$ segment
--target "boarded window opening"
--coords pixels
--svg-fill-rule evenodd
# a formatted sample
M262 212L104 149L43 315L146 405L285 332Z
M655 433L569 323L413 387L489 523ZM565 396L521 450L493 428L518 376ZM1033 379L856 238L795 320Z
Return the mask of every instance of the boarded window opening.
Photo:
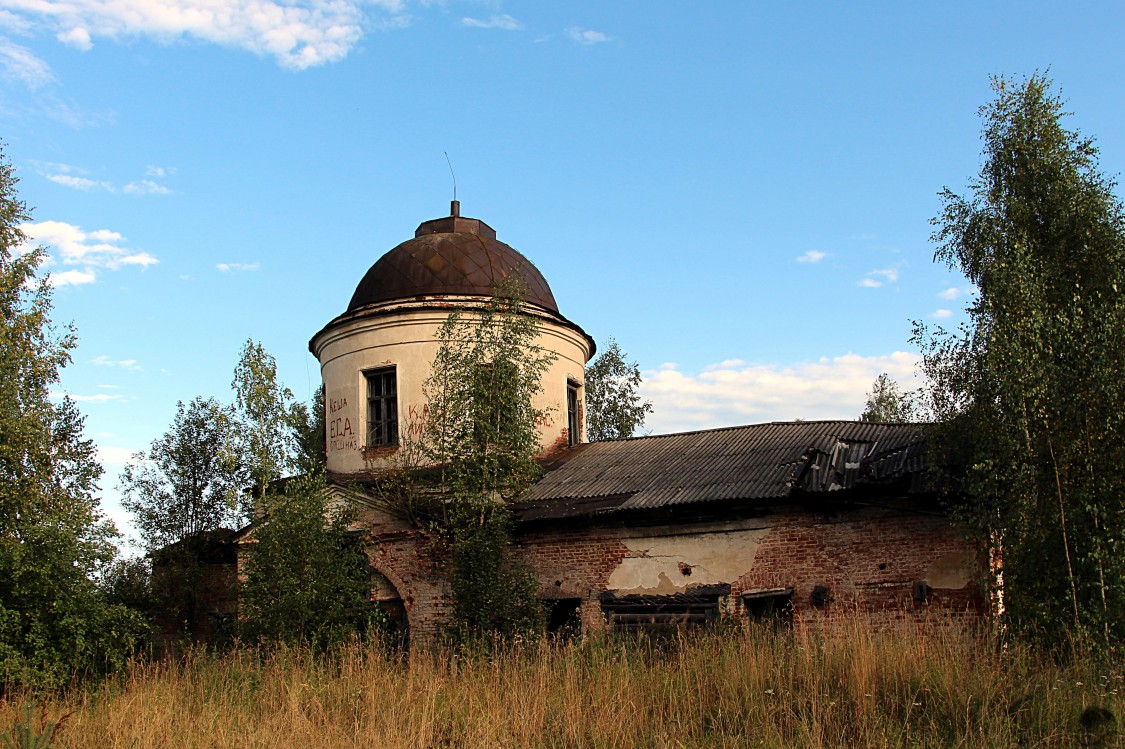
M670 595L647 595L619 594L615 591L608 591L601 596L602 610L611 628L617 632L643 632L652 633L672 632L685 628L708 626L718 620L720 613L720 598L730 594L730 585L691 586L686 591Z

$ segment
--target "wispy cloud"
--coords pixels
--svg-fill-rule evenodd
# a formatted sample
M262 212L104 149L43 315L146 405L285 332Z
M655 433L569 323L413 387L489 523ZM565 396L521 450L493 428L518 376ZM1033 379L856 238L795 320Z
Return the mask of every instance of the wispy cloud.
M882 286L886 283L893 283L897 282L899 275L899 269L893 268L887 268L872 270L862 279L857 284L866 288L878 288Z
M958 299L965 296L972 296L976 291L975 287L971 284L963 287L950 287L939 292L936 296L940 299L950 301Z
M298 70L342 60L362 37L365 28L376 26L400 26L406 23L405 0L114 0L21 0L11 11L28 24L49 30L60 42L81 50L91 50L95 39L115 39L142 34L163 41L174 41L183 37L191 37L220 45L245 49L259 55L272 57L284 68ZM377 8L382 17L369 17L369 8Z
M37 171L47 180L62 186L82 191L103 191L112 193L121 192L126 194L147 195L166 195L172 192L170 188L149 178L133 181L126 184L119 190L114 184L108 181L88 178L86 169L67 164L49 163L37 163ZM158 176L163 177L174 174L174 170L161 168L147 167L145 171L146 177ZM154 168L159 174L153 174Z
M796 258L796 262L814 264L819 262L827 257L828 253L816 250L809 250Z
M96 366L120 368L132 371L141 371L142 368L135 359L123 359L117 360L105 355L100 355L90 360L90 363ZM112 386L98 386L101 387L114 387Z
M906 351L877 356L846 355L789 365L773 364L748 364L736 359L705 367L700 373L684 372L674 364L664 364L660 369L644 371L640 394L654 403L654 410L646 425L654 434L801 418L812 420L857 419L863 409L866 396L875 378L886 371L906 389L917 387L916 375L917 355Z
M137 451L127 448L111 446L97 445L97 454L99 462L104 466L123 466L132 460Z
M100 190L113 191L112 185L107 182L101 182L78 176L63 174L50 174L44 176L50 181L63 186L82 191Z
M602 32L589 29L585 29L577 26L573 26L566 29L567 36L572 40L580 44L587 45L592 45L611 41L611 37Z
M930 316L937 319L946 319L952 316L953 312L948 309L942 308L934 311Z
M522 24L516 19L510 15L506 14L495 14L485 20L469 17L463 17L461 20L462 25L473 28L494 29L513 31L522 29Z
M163 195L170 194L171 190L167 187L148 179L127 183L123 188L123 192L129 194L154 194Z
M54 72L47 63L35 55L30 49L13 43L5 39L0 38L0 72L6 79L19 82L34 91L54 83L56 79Z
M74 129L79 129L109 119L103 114L94 114L59 95L59 78L49 65L28 48L15 43L5 37L0 37L0 77L9 82L23 86L28 91L28 95L8 104L18 111L49 118ZM0 27L22 35L34 34L36 24L24 17L8 11L0 11Z
M143 269L159 261L148 252L132 250L124 246L125 238L119 233L104 229L87 232L75 225L58 221L44 221L24 224L21 228L27 236L29 245L41 244L49 247L50 257L47 266L51 273L51 283L56 286L87 284L96 281L98 270L117 270L125 266L138 266ZM79 266L57 272L52 269L60 266Z
M261 265L257 262L252 263L220 263L215 266L220 272L227 273L242 271L258 271Z
M124 396L117 394L112 394L100 393L89 395L58 392L50 392L50 398L57 400L61 400L68 397L75 402L80 402L95 403L111 401L122 400Z

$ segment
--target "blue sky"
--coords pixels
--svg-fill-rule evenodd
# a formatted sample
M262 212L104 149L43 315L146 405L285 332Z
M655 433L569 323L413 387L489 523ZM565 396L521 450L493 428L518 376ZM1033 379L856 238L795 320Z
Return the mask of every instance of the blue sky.
M27 232L50 247L57 322L74 321L80 342L60 388L78 399L106 466L105 509L122 522L113 487L123 461L165 430L179 401L206 394L230 400L229 382L241 343L253 336L277 357L284 382L305 400L319 383L318 366L306 350L309 337L344 308L362 274L382 253L411 236L418 222L447 214L453 186L443 151L453 162L463 214L484 219L544 272L564 314L602 342L612 334L643 368L653 433L782 419L854 418L880 370L909 381L918 353L908 342L912 319L955 326L969 291L961 277L933 264L929 235L943 185L960 191L980 163L978 107L990 99L989 76L1048 69L1074 112L1069 124L1098 137L1104 170L1115 174L1125 162L1125 12L1118 3L715 3L591 2L545 3L376 0L0 0L0 132L35 217Z

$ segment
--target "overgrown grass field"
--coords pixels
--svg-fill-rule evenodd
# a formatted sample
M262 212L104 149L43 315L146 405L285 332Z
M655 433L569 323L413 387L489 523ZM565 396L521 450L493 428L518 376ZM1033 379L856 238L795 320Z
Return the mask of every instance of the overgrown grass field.
M802 630L776 632L767 628L688 635L666 644L599 639L580 642L526 644L489 655L414 654L408 661L376 647L355 645L321 658L301 650L259 651L243 649L219 656L198 651L177 662L138 664L117 678L48 699L9 693L0 705L0 727L18 722L32 703L46 720L64 719L52 746L78 749L184 747L232 748L555 747L1013 747L1125 746L1119 731L1125 712L1125 666L1104 657L1065 658L1065 664L1021 646L996 647L987 637L923 633L910 629L875 634L853 624L826 636Z

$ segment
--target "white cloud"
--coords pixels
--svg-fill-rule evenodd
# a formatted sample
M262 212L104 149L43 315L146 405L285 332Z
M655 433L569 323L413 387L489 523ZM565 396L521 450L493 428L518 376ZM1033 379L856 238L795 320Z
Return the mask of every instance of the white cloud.
M76 48L82 51L89 51L93 46L91 40L90 33L86 28L78 26L67 29L58 33L56 36L59 41L65 44Z
M863 356L852 354L789 365L767 364L745 364L736 359L706 368L698 374L682 372L673 364L664 364L659 369L644 371L640 394L653 402L654 410L645 425L656 434L771 421L857 419L862 412L867 392L880 372L888 372L907 391L917 387L916 373L917 355L905 351L879 356Z
M164 167L153 165L147 165L145 171L145 176L149 177L162 178L175 175L177 170L172 167Z
M884 283L893 283L897 282L899 275L899 270L893 267L873 270L857 283L861 286L867 288L878 288L884 285Z
M65 174L48 174L44 177L54 183L77 190L86 191L96 189L112 191L112 185L106 182L101 182L78 176Z
M19 34L24 35L28 34L31 30L31 25L29 21L23 17L11 12L7 10L0 10L0 28Z
M954 314L951 310L942 308L934 311L931 316L938 319L945 319L950 317Z
M828 253L816 250L809 250L805 253L797 257L796 261L800 263L812 263L814 264L819 262L828 256Z
M128 183L124 186L123 192L131 194L158 194L163 195L168 194L172 191L165 186L148 179Z
M716 364L707 365L704 369L705 372L719 370L741 367L746 363L741 359L735 359L728 359ZM664 365L674 369L677 368L675 364L668 364Z
M22 83L32 90L37 90L55 82L56 78L50 66L25 47L13 43L5 39L0 39L0 70L5 78Z
M254 263L220 263L215 266L221 272L226 273L238 271L255 271L259 269L260 264L256 262Z
M69 270L56 273L51 273L50 278L51 284L56 287L72 285L80 285L94 282L96 279L96 275L93 271L81 270Z
M50 397L57 400L62 400L65 396L76 402L103 402L123 399L123 395L101 393L90 395L75 394L71 393L51 392Z
M100 355L90 360L90 363L96 366L121 368L133 371L141 371L142 367L138 364L137 360L131 359L127 359L115 360L105 355ZM112 386L98 386L101 387L114 387Z
M498 29L513 31L522 29L522 25L519 21L510 15L506 14L500 14L498 15L492 15L487 21L469 17L463 17L461 20L462 25L475 28Z
M574 26L566 29L566 33L569 38L574 41L584 45L592 45L611 41L611 37L601 32Z
M970 284L962 287L950 287L938 293L937 298L950 301L958 299L964 296L971 296L976 293L976 289L974 285Z
M56 184L83 191L100 190L112 193L119 192L111 182L92 179L86 176L86 171L73 165L47 162L37 164L38 172L46 179ZM128 194L151 195L149 194L166 195L172 192L168 187L150 179L142 179L125 184L121 192ZM156 176L161 177L174 174L175 170L149 166L145 171L146 177Z
M366 27L379 24L378 19L366 18L366 8L377 7L387 16L388 26L401 25L404 21L405 0L8 0L13 10L27 20L49 28L61 42L82 49L90 49L95 38L115 39L143 34L165 42L190 37L221 45L246 49L259 55L273 57L281 67L297 70L342 60L360 40Z
M56 266L82 266L74 269L51 273L52 283L57 286L76 285L95 281L97 269L116 270L123 266L140 266L145 269L159 261L147 252L136 252L123 247L124 237L119 233L104 229L87 232L75 225L57 221L44 221L24 224L20 227L28 237L28 245L41 244L50 247L50 259L47 264L49 268Z
M132 460L134 455L137 451L128 448L99 445L97 447L97 454L99 462L104 466L123 466Z

